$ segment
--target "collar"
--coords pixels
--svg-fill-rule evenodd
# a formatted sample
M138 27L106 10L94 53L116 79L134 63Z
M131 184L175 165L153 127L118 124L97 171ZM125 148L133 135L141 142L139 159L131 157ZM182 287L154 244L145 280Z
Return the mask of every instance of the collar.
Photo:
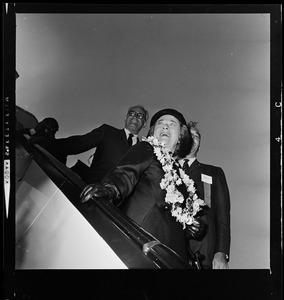
M179 159L179 163L182 167L184 163L184 161L186 159L188 160L188 166L189 166L198 158L196 157L192 157L194 158L185 158L180 160Z
M128 138L128 137L131 132L126 128L124 128L124 130L126 134L127 138ZM133 135L136 139L138 136L137 134L133 134Z

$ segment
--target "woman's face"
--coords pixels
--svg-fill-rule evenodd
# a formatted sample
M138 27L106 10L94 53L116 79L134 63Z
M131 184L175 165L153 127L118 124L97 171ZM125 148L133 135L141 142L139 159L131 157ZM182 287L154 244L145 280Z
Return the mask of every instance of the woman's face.
M167 149L169 149L173 153L175 149L180 136L180 124L179 120L175 117L171 115L163 115L156 121L153 135L161 142L164 142Z

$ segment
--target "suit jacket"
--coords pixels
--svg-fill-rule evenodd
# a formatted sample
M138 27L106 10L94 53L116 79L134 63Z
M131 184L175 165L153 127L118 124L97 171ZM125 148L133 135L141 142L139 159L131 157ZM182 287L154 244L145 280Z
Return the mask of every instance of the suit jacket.
M104 124L99 127L86 134L73 136L62 139L57 139L56 144L51 152L58 157L67 157L67 155L75 155L89 150L96 147L96 149L90 168L87 168L86 174L78 174L88 183L99 182L107 172L117 164L122 157L129 149L126 136L124 129L118 129L106 124Z
M169 206L165 204L165 190L160 189L160 182L164 175L161 164L157 159L153 151L153 147L147 142L142 141L132 147L113 170L112 170L103 178L102 183L114 183L120 192L122 200L122 210L131 218L143 228L160 241L180 255L183 259L187 260L187 241L184 230L182 228L182 224L177 222L175 218L171 216Z
M204 210L205 214L201 217L207 225L207 231L205 235L203 235L201 240L189 240L189 246L193 252L199 251L204 256L204 260L200 262L204 265L212 267L212 262L215 252L223 252L229 256L230 246L230 197L225 175L222 169L219 167L200 163L196 159L191 165L187 173L195 182L199 197L205 201L207 205Z

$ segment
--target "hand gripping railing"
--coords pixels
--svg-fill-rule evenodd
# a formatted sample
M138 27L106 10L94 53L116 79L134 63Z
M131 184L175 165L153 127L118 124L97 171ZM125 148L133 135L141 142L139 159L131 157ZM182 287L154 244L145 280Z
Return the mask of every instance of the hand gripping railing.
M171 249L157 240L151 235L123 213L120 209L100 198L84 203L80 203L79 195L86 185L78 175L73 172L67 167L61 163L44 149L38 145L29 144L23 136L20 140L22 145L29 154L48 176L61 190L69 200L79 211L115 252L128 268L150 268L154 269L158 268L165 269L196 269L185 261Z

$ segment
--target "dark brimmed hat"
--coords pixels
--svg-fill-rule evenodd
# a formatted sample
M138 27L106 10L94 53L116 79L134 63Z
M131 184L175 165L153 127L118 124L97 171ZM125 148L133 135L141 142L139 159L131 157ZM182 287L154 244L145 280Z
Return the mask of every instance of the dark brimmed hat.
M179 112L173 109L168 108L159 111L153 116L150 122L150 127L154 125L155 123L161 116L166 115L171 115L175 117L184 125L186 125L186 121L182 114Z

